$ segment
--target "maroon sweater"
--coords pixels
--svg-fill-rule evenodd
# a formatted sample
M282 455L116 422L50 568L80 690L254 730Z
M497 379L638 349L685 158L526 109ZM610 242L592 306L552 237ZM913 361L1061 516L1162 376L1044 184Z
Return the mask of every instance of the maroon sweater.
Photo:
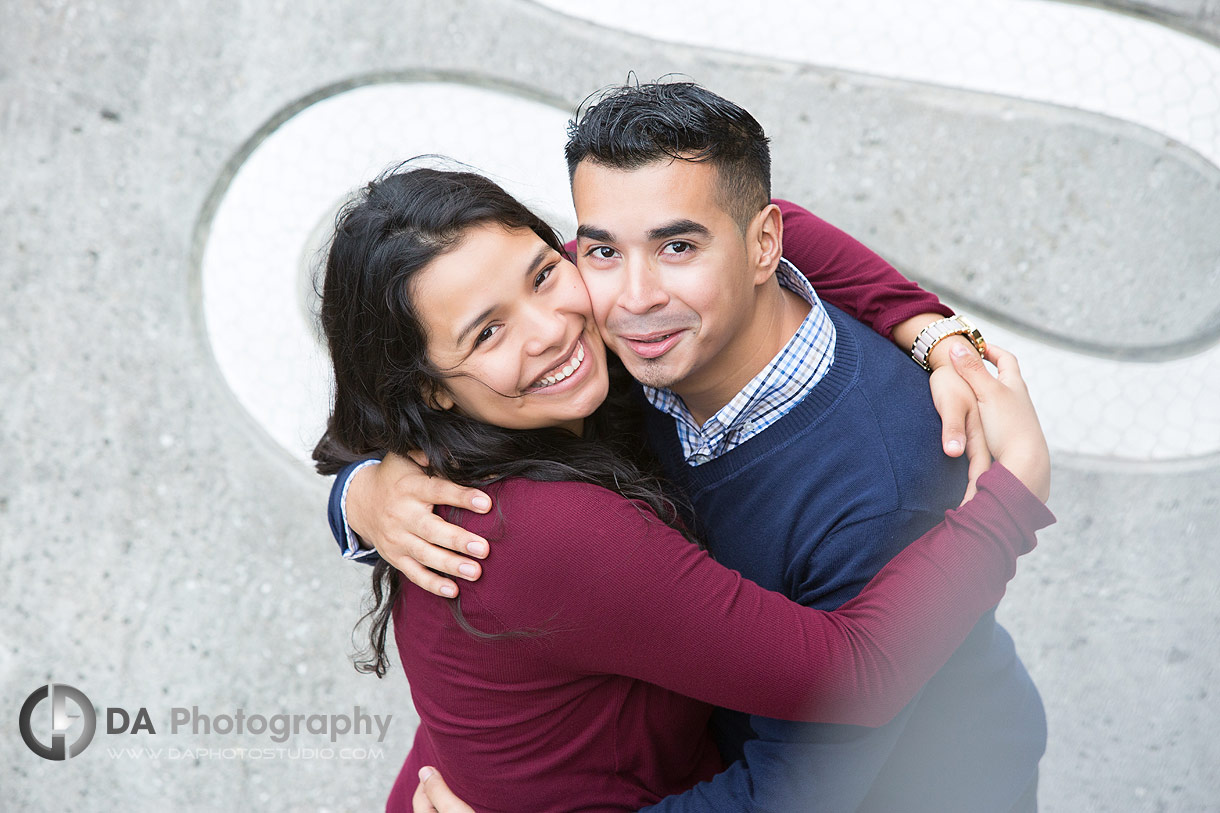
M794 203L775 199L784 218L783 255L810 280L819 296L872 328L886 338L892 338L893 327L905 320L924 313L953 314L938 298L904 277L881 258L849 235Z
M462 525L495 541L483 579L462 588L462 610L469 623L484 633L527 632L524 636L482 640L459 628L447 602L406 583L393 612L396 641L421 722L413 747L389 799L388 810L409 810L420 766L436 765L456 793L481 813L500 811L636 810L708 778L723 767L706 725L713 705L787 719L879 726L900 710L961 643L982 613L999 602L1018 556L1034 547L1034 531L1052 521L1049 511L1006 470L998 465L980 479L979 495L893 559L858 596L832 613L802 607L718 564L639 505L594 485L510 480L488 488L498 509L487 516L462 514Z

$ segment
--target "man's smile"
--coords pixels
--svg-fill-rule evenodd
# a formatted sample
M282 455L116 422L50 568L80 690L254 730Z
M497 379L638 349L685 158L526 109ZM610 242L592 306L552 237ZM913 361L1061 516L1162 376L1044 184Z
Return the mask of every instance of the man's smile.
M651 359L660 357L673 348L683 337L686 332L684 328L669 332L659 332L651 334L619 337L626 346L634 353L643 358Z

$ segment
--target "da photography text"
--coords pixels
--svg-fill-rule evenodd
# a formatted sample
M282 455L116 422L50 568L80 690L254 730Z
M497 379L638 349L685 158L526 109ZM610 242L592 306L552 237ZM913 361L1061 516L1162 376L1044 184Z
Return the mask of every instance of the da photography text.
M202 713L198 706L172 708L155 718L145 706L134 709L112 706L104 709L105 733L109 735L170 733L175 734L267 737L272 743L283 744L293 737L305 734L328 737L332 744L347 736L371 737L375 732L378 744L383 743L393 716L369 714L356 705L350 714L284 713L248 713L243 707L224 713ZM19 712L19 726L23 740L31 751L45 759L59 761L78 756L92 741L99 722L99 713L86 695L76 687L53 683L34 690L26 699Z

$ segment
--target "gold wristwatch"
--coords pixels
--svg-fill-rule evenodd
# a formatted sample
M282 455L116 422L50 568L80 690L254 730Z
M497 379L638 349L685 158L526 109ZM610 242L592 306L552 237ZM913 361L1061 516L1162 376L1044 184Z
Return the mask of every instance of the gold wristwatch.
M954 335L963 335L970 340L981 357L985 354L987 344L980 332L971 322L961 315L956 315L935 321L928 325L919 333L910 350L911 357L926 370L931 371L928 359L932 350L941 340Z

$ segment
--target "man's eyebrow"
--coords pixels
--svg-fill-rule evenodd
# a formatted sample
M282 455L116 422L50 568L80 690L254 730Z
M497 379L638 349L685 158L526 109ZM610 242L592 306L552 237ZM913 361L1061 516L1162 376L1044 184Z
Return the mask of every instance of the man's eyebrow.
M612 234L604 229L586 225L579 225L577 232L577 239L585 239L597 242L614 242L614 238Z
M468 334L476 328L492 315L498 306L492 306L483 311L467 323L458 334L456 338L456 346L460 348L463 344ZM528 276L534 274L537 270L553 251L551 247L544 244L536 254L526 268L524 274Z
M650 230L647 235L649 241L656 241L686 235L696 236L707 238L711 236L710 230L705 226L689 219L681 219Z

